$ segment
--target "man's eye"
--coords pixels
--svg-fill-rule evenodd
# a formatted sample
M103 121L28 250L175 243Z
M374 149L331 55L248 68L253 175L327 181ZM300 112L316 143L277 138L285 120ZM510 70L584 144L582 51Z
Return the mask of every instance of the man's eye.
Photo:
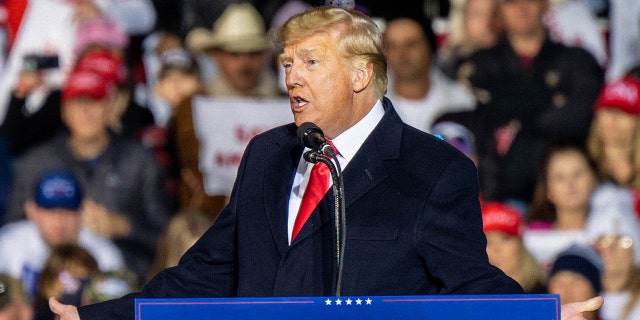
M284 63L282 63L283 68L287 69L291 67L292 64L288 62Z
M309 61L308 59L308 64L313 65L317 64L318 62L318 61L314 59L310 59Z

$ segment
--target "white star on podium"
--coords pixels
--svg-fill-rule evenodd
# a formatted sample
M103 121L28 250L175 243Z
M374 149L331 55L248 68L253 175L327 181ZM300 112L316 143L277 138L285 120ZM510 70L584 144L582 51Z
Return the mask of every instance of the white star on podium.
M365 300L367 305L371 305L372 304L372 300L369 298L368 298Z
M352 301L349 297L346 301L347 306L348 305L352 305Z
M356 301L356 305L361 305L362 301L359 297Z
M326 305L331 305L332 303L333 302L329 299L328 299L326 300L325 301Z
M336 305L342 305L342 300L338 298L336 301L335 299Z

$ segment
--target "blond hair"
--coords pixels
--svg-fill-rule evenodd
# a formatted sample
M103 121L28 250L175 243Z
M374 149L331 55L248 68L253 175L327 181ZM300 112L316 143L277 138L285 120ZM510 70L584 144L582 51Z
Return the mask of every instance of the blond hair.
M520 279L517 279L517 282L522 286L524 291L528 293L536 293L535 290L544 282L546 277L545 270L538 262L528 249L527 249L521 240L521 244L522 248L521 250L520 265L520 273L521 271Z
M273 41L280 52L287 44L296 42L317 34L335 31L340 32L338 48L343 56L348 59L353 67L357 69L363 69L370 63L373 67L373 79L376 92L380 98L386 93L387 83L387 65L383 50L382 33L375 23L368 17L358 12L334 7L321 7L311 9L292 17L280 28L270 33Z

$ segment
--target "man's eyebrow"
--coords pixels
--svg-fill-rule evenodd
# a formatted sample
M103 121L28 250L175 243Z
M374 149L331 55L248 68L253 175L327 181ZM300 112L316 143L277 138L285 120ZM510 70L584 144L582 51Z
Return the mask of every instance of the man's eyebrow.
M305 58L312 55L319 56L321 56L323 51L318 48L300 48L295 51L295 55ZM287 60L291 60L292 58L291 56L284 53L279 54L279 60L282 61Z
M286 60L291 60L291 57L290 56L283 53L279 54L278 58L280 62L284 62Z

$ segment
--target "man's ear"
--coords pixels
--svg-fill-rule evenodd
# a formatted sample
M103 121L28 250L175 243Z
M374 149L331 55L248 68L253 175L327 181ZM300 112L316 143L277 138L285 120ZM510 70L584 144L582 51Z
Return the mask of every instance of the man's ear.
M26 216L29 220L34 221L36 220L39 209L38 207L33 200L27 200L24 205L24 209Z
M363 68L356 68L353 72L353 87L355 92L360 92L368 87L371 82L373 75L373 66L371 63L367 63Z

